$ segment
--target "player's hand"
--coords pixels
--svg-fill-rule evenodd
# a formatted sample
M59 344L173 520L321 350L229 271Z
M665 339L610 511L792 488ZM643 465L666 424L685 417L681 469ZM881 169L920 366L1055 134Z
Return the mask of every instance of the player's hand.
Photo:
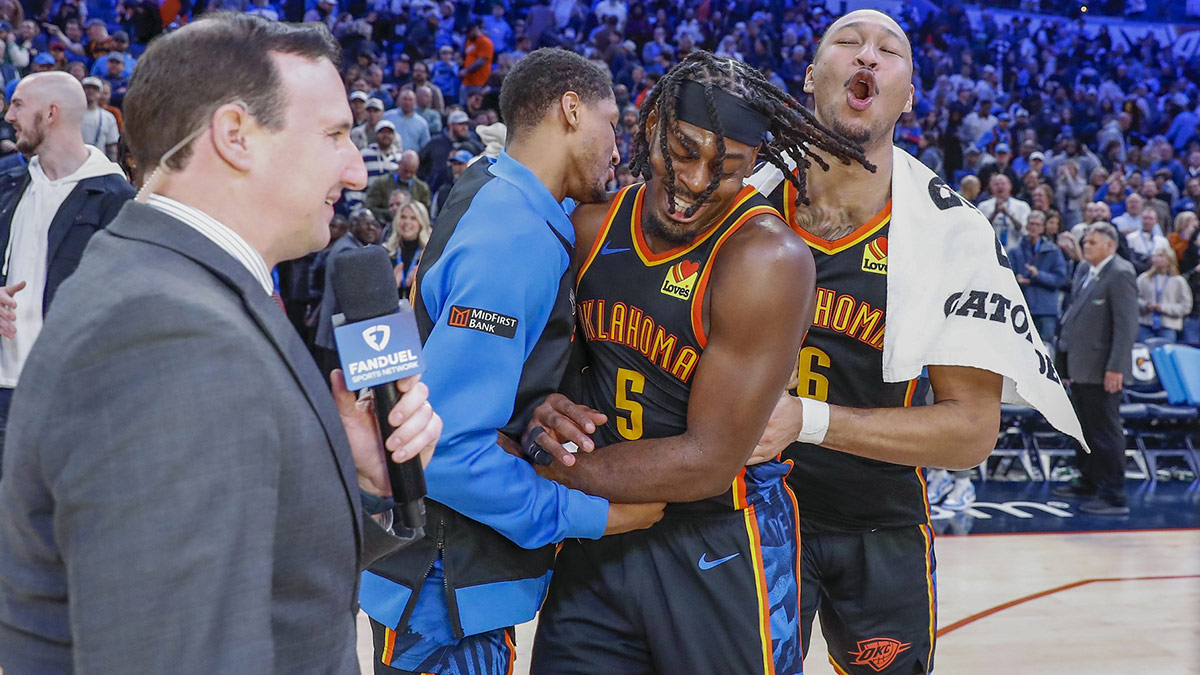
M17 330L15 322L17 303L13 296L26 287L26 282L22 281L16 284L0 287L0 335L11 339L15 337Z
M1111 371L1105 371L1103 386L1106 392L1112 394L1120 392L1123 387L1123 373Z
M330 375L333 396L353 454L360 488L374 495L386 497L392 496L385 452L374 410L374 401L370 391L359 397L347 389L342 371L336 368ZM389 413L388 420L395 429L387 440L386 447L395 462L402 463L420 455L422 466L428 465L441 432L443 422L428 403L428 387L419 381L420 375L399 380L395 384L401 393L400 399Z
M561 394L553 393L536 408L522 440L522 446L527 446L530 440L537 440L539 445L566 466L573 466L575 459L570 451L564 447L562 443L573 442L582 452L591 452L596 447L589 435L595 433L597 426L607 422L607 416L593 409L574 403ZM535 439L531 439L530 433L540 427L544 432Z
M791 443L795 441L803 426L802 405L800 399L785 392L778 402L759 441L749 459L747 465L758 464L775 458Z
M619 534L635 530L645 529L658 522L663 516L664 502L643 504L622 504L610 503L605 535Z

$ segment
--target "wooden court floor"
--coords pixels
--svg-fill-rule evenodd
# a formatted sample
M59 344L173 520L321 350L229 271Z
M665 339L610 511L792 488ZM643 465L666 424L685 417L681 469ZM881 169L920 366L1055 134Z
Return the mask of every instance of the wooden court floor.
M938 561L939 631L935 673L960 675L1200 675L1200 529L1179 529L1049 534L1005 534L938 537L935 544ZM819 632L816 628L805 666L805 675L832 675ZM527 674L533 623L519 627L517 675ZM360 653L364 673L370 673L370 635L360 614Z

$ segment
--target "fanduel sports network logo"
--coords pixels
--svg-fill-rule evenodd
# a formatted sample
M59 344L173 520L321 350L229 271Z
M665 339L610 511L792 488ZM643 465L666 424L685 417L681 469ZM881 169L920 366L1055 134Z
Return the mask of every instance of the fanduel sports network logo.
M698 262L684 260L670 267L660 290L663 294L685 301L690 299L699 275L700 266Z
M362 332L363 337L369 347L378 352L382 352L386 347L390 338L390 328L386 325L373 325Z
M333 331L339 357L348 388L357 390L379 385L424 372L424 364L421 354L421 342L413 311L406 308L394 314L336 327Z
M886 237L880 236L870 243L864 248L861 269L864 271L879 274L886 275L887 271L887 241Z

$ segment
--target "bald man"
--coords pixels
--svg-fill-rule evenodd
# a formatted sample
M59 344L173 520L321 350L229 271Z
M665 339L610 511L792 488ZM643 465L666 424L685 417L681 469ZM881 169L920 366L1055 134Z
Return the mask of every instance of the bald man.
M0 174L0 241L5 255L0 266L0 453L9 405L30 348L40 332L42 321L60 284L75 270L90 236L108 224L134 192L120 167L108 159L102 150L85 145L80 130L87 103L81 83L64 71L32 74L18 83L5 118L15 129L17 150L29 159L27 164Z
M365 203L381 224L387 225L391 224L391 215L389 211L389 199L396 190L406 190L413 199L421 203L428 209L430 205L432 193L428 184L416 175L420 164L419 154L412 150L405 150L401 155L395 171L373 179L368 188Z

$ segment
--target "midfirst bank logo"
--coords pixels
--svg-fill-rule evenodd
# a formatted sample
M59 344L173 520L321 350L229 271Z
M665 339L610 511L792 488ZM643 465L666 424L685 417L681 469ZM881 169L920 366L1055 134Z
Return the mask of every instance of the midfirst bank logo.
M385 325L375 325L363 330L362 335L366 344L376 351L381 352L385 349L389 341L391 332L389 326Z

